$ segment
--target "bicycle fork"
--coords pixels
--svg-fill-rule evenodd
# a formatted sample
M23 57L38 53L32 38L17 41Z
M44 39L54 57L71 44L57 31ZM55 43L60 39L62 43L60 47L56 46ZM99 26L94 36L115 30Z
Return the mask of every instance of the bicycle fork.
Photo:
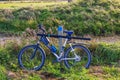
M40 42L38 42L35 49L30 57L30 61L31 60L35 57L37 49L38 49L39 43Z

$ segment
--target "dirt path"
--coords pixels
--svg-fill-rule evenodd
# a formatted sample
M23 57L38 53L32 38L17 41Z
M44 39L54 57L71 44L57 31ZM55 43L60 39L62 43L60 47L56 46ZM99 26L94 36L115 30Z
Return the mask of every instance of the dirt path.
M119 42L120 40L120 36L113 36L109 37L97 37L93 38L93 41L99 42L103 42L112 43Z
M9 41L17 41L19 44L21 42L21 38L19 37L8 36L10 37L6 36L1 35L3 36L1 36L0 34L0 46L2 46L8 42Z
M116 42L120 42L120 36L111 36L111 37L91 37L91 36L85 36L85 37L88 37L91 38L91 41L90 42L95 42L95 43L98 43L98 42L106 42L106 43L116 43ZM11 41L14 41L14 40L17 41L19 43L21 42L22 37L10 36L4 34L0 34L0 45L2 45L5 44L7 41L11 40ZM82 40L76 40L77 42L87 42ZM31 37L31 39L33 39L34 40L34 37ZM30 37L29 38L30 38Z

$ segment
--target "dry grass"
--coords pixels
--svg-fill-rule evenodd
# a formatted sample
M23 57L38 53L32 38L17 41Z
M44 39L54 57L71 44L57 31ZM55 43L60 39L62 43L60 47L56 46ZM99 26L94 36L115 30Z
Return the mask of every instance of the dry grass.
M36 2L30 3L32 2L25 2L21 3L19 2L15 2L13 3L0 3L0 9L17 9L25 7L39 8L43 7L57 5L63 5L68 3L66 2L40 2L34 3Z

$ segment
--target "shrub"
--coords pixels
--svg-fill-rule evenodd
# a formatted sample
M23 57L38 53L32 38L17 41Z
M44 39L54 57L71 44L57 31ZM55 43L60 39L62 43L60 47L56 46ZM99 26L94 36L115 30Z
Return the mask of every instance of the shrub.
M93 58L92 64L98 65L102 64L106 64L111 65L112 64L113 65L117 65L117 63L120 58L120 46L117 44L110 44L104 43L100 43L95 47L97 48L92 48L95 50L92 50L93 56L92 60Z

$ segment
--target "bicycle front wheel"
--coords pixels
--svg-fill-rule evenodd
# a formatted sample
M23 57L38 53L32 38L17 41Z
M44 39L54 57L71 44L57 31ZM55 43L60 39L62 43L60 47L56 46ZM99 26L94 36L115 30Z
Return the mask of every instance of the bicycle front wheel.
M45 55L43 50L36 45L30 45L25 47L20 51L20 52L18 56L18 62L21 68L23 68L27 70L37 70L41 69L44 64L45 60Z
M68 48L66 52L64 57L66 58L64 62L66 67L69 68L73 67L75 69L79 69L83 67L88 68L89 68L89 67L91 60L91 55L89 50L85 47L81 45L73 45L72 47Z

